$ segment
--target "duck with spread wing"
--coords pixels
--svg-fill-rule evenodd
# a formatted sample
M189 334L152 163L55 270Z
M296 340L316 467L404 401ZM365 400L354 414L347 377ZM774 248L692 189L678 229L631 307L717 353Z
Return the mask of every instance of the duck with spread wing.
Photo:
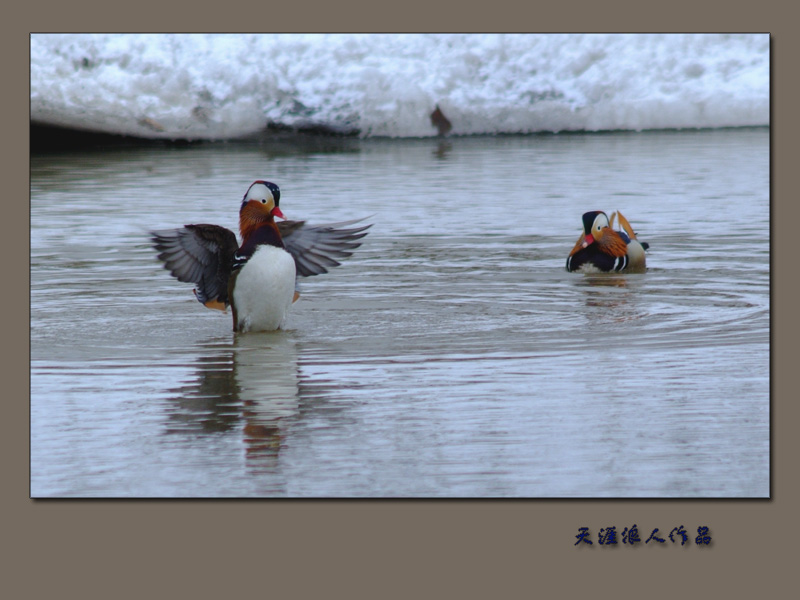
M247 190L240 206L239 225L242 242L240 246L233 231L217 225L205 224L187 225L181 228L150 232L152 241L165 268L181 282L195 283L195 296L206 307L225 311L230 305L233 318L233 330L239 332L276 330L283 326L290 307L299 296L296 290L296 278L328 273L328 268L339 266L339 260L350 257L371 225L356 225L360 220L312 226L303 221L275 221L275 217L285 218L280 208L280 188L270 181L256 180Z

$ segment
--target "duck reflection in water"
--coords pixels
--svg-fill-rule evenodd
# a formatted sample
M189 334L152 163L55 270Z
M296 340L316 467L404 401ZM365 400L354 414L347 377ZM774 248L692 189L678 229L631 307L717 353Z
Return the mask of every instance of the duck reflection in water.
M640 280L631 281L627 275L621 274L594 274L585 276L574 282L577 286L585 288L584 308L584 316L592 326L601 326L605 323L617 323L641 319L645 316L636 300L639 287Z
M282 447L286 422L298 416L301 390L296 343L291 332L277 331L214 339L204 346L209 351L197 361L197 375L194 381L175 390L175 396L169 408L172 425L168 433L192 433L215 434L241 430L248 459L259 457L276 459Z

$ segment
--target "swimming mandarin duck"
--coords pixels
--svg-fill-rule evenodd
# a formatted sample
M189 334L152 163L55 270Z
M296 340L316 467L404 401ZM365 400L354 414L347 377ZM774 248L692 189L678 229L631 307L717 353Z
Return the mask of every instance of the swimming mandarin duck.
M279 207L281 189L274 183L258 180L249 187L243 198L240 209L239 224L242 242L240 246L234 233L221 226L206 224L187 225L182 228L151 232L152 241L166 269L180 281L195 283L194 295L206 307L224 311L231 306L234 331L268 331L281 328L291 305L297 300L296 279L326 273L329 267L339 266L338 260L351 256L371 225L347 228L360 220L313 226L301 221L275 221L275 217L285 218Z
M565 262L567 271L588 273L595 272L644 272L646 268L645 252L650 246L645 242L640 242L626 218L620 213L612 213L611 220L603 211L590 211L582 216L584 230ZM622 229L618 231L613 229L613 224L617 215Z

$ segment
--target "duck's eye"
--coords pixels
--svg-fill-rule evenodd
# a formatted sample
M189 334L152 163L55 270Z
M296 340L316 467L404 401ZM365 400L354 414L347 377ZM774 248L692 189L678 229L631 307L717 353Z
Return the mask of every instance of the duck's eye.
M266 204L267 202L267 200L265 199L263 199L261 200L262 204Z

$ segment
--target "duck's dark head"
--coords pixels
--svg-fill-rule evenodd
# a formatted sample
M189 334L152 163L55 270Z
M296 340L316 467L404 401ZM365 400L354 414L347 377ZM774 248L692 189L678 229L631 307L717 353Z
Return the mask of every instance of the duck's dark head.
M609 228L609 220L607 215L602 211L592 211L584 213L582 218L584 229L584 233L585 237L584 248L596 240L602 239L605 229Z

